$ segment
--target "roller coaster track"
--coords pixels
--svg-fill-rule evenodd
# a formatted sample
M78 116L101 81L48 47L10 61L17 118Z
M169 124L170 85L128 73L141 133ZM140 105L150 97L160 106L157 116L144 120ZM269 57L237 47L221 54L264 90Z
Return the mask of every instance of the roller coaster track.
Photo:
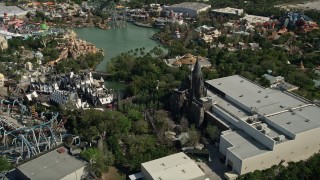
M116 4L114 0L94 0L93 3L97 12L99 13L103 12L104 9L106 9L106 12L111 16L111 20L109 23L110 27L114 29L123 28L127 27L126 26L126 12L124 7L122 11L121 9L120 11L116 9ZM117 14L121 11L122 15ZM121 20L118 19L120 18Z
M62 134L59 139L56 131L59 127L60 130L66 122L66 118L62 116L60 120L58 119L59 113L55 112L42 112L40 119L38 116L37 120L41 123L30 127L21 126L21 127L16 126L14 123L10 122L4 117L0 117L0 138L3 146L0 146L1 151L0 154L10 155L19 153L19 156L15 158L16 163L20 160L27 159L40 153L44 150L50 149L62 143ZM17 101L11 102L7 100L1 100L1 108L8 106L8 113L10 110L10 108L18 108L23 116L27 112L27 108L21 103ZM35 110L31 108L31 110L35 112ZM20 117L20 123L22 120ZM49 117L47 121L47 117Z

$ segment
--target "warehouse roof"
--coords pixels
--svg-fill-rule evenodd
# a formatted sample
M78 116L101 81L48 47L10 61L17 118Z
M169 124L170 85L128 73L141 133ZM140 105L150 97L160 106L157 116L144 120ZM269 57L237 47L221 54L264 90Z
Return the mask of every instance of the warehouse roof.
M176 4L169 6L171 7L182 8L186 8L196 10L200 10L204 8L208 8L212 6L207 4L195 2L184 2L182 3Z
M16 6L0 6L0 17L3 17L5 12L9 16L17 15L18 16L27 14L28 11L26 11Z
M176 179L194 179L205 175L203 171L199 168L197 164L184 153L182 152L171 155L158 159L144 163L142 163L142 167L148 172L153 179L159 179L163 180L172 179L173 176Z
M279 114L268 117L268 119L275 123L283 128L284 128L293 134L296 134L320 127L320 119L319 121L320 113L320 109L318 106L314 105L310 105L308 106L299 108L289 111L284 112Z
M238 131L229 131L223 132L222 137L226 140L233 145L233 146L228 149L234 154L241 159L245 159L253 157L270 151L268 148L259 142L252 138L246 133L240 130Z
M209 90L212 89L217 92L224 94L226 98L215 98L216 106L221 107L225 111L239 119L247 117L246 111L250 113L251 110L255 115L255 112L263 116L272 122L272 125L268 126L271 131L270 137L283 134L285 132L290 132L292 136L313 129L320 127L320 107L313 104L307 100L293 94L289 93L262 87L240 76L236 75L217 79L206 81ZM233 99L233 103L229 102L228 100Z
M34 159L27 162L17 167L18 170L22 173L28 178L33 180L54 179L60 179L85 166L87 164L83 161L75 158L75 157L68 155L67 150L63 147L61 147L56 150L54 150Z
M310 103L310 102L292 94L285 92L268 88L264 88L238 75L233 75L235 76L230 76L222 78L211 80L206 81L206 84L214 88L226 94L230 97L234 99L241 104L249 109L253 109L259 113L259 114L266 115L272 114L281 111L305 105Z
M225 8L213 9L212 12L224 14L228 14L239 15L243 14L244 10L243 9L239 9L227 7Z

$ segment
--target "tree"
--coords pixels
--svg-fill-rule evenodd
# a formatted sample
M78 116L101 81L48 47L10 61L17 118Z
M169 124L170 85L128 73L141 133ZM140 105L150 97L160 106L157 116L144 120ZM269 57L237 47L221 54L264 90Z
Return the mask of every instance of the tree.
M261 77L259 81L261 83L259 84L265 87L270 87L270 81L264 77Z
M135 122L136 122L143 119L143 116L142 115L139 111L132 109L130 110L129 111L127 117L131 120Z
M206 129L206 132L209 136L212 141L218 140L216 139L219 138L220 132L220 130L215 126L209 124Z
M134 124L133 122L133 126L132 131L136 134L145 134L149 132L149 126L147 121L145 120L140 120L136 121Z
M86 168L87 171L94 171L97 176L101 176L101 173L107 170L108 166L113 164L114 157L113 156L109 151L103 150L105 151L100 151L99 149L95 148L89 148L81 152L79 156L85 159L89 162L88 166Z
M2 156L0 156L0 172L6 171L11 169L12 167L12 166L8 161L6 157Z

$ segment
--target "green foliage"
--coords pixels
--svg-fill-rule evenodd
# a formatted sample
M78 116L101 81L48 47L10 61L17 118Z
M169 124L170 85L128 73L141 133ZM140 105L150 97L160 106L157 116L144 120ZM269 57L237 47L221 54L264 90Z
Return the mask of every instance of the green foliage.
M44 21L46 18L45 13L41 11L36 11L35 18L40 19L42 21Z
M260 85L261 85L265 87L270 87L270 81L264 77L261 77L259 81Z
M107 152L100 151L99 149L95 148L89 148L81 152L79 156L85 159L89 162L89 164L86 169L88 171L93 171L95 172L97 176L101 176L101 173L106 171L108 167L109 166L113 164L114 158L112 154L108 151L104 150Z
M320 163L320 154L315 154L314 156L310 157L307 161L291 162L288 163L288 167L284 167L281 165L276 165L271 167L271 168L261 171L258 170L248 174L242 176L237 179L242 180L253 180L257 179L266 180L275 179L273 180L294 179L315 179L313 180L319 179L320 175L319 169Z
M132 121L136 122L143 119L143 116L142 115L139 111L132 109L130 110L129 111L127 117Z
M114 136L110 137L108 141L116 157L116 164L123 165L125 164L130 170L136 170L140 168L141 163L148 161L165 156L169 154L169 150L165 146L157 144L154 136L147 134L141 135L137 135L131 134L130 136L122 137L116 137ZM119 145L119 141L121 142Z
M102 61L103 58L103 54L100 52L96 52L98 53L87 53L89 54L79 56L76 60L69 58L65 60L61 61L57 64L56 69L59 72L65 72L71 70L75 72L77 72L82 69L91 69L95 67L98 63Z
M11 169L12 167L13 169L12 165L8 162L7 158L6 158L2 156L0 156L0 172L6 171Z
M209 124L206 129L206 133L209 135L210 139L214 141L215 139L216 141L218 137L219 139L220 133L219 129L215 126Z
M92 170L98 174L104 170L105 170L108 165L115 165L123 167L131 171L139 169L141 163L165 156L171 153L170 148L159 140L150 130L148 121L145 120L140 112L133 109L129 109L126 114L116 111L104 111L106 112L91 109L81 112L64 110L63 114L68 114L70 115L65 126L74 134L80 135L84 140L89 141L98 137L102 137L105 133L105 141L102 141L107 145L101 150L94 148L89 148L81 153L81 157L92 162L88 167L88 170ZM164 121L164 113L157 113L155 119L160 119Z
M86 140L90 140L101 135L105 132L107 136L111 135L120 134L125 134L129 132L131 128L131 122L125 115L120 112L108 110L109 111L102 111L92 109L86 110L80 115L77 114L75 118L70 118L66 126L73 131L74 134L78 134Z
M90 162L91 161L95 161L99 159L102 155L99 149L95 148L89 148L84 151L81 151L80 156Z
M129 83L129 89L132 95L135 95L133 101L136 104L140 104L146 107L142 109L149 108L158 108L162 106L161 103L162 103L169 99L167 98L171 90L178 87L182 81L190 71L188 68L172 68L167 66L162 60L163 56L163 51L157 47L148 53L140 53L144 52L144 48L142 48L130 51L128 53L124 53L114 58L108 62L106 68L108 73L112 74L113 80L120 80L125 81ZM124 106L119 108L126 111ZM145 55L138 56L138 54L143 54Z

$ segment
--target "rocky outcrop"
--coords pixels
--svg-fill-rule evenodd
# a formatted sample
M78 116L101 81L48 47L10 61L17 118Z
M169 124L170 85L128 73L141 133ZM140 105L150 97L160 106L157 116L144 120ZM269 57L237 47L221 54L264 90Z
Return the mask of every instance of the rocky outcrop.
M53 64L52 65L57 63L61 60L63 60L69 57L73 59L77 59L79 56L91 53L95 53L103 51L102 50L98 48L93 44L80 39L77 39L74 34L75 33L71 31L69 36L66 36L62 39L65 39L65 43L60 43L58 44L58 48L61 52L59 58L54 61L49 62L49 64Z
M66 43L64 48L67 48L68 50L68 57L70 57L74 59L77 59L79 56L90 53L96 53L101 50L97 48L96 49L95 45L94 45L83 40L72 37L71 36L68 40L67 38L67 43Z
M184 91L175 90L170 98L170 108L174 115L178 118L182 115L183 115L185 106L186 106L187 100L187 99L186 95Z

